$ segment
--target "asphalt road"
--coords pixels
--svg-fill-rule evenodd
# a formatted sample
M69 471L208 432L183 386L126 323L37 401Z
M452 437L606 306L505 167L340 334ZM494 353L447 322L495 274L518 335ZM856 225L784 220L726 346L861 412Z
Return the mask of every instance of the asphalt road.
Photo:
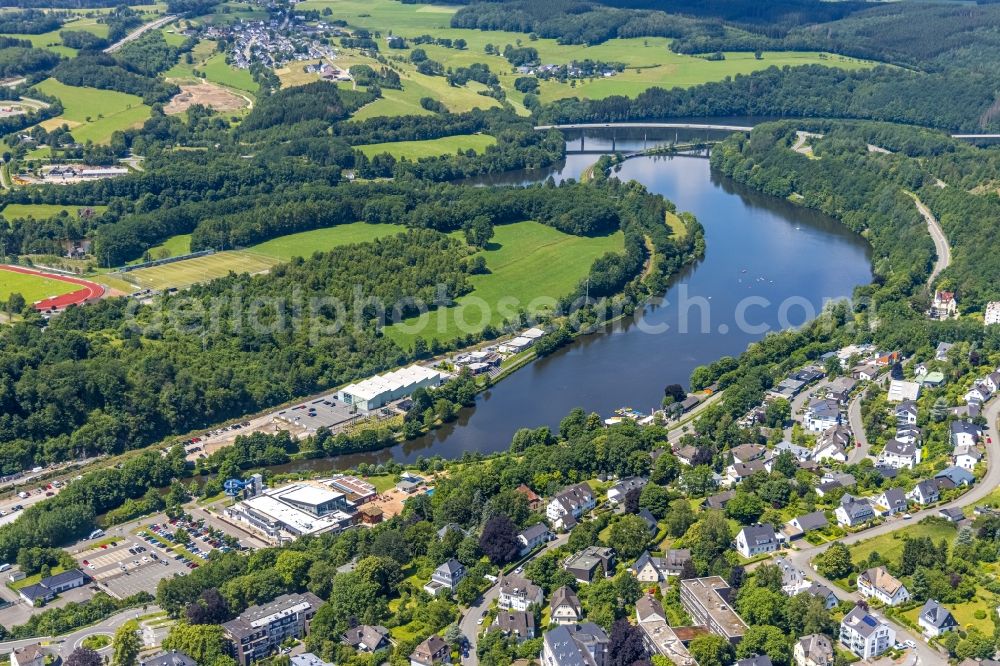
M478 666L478 656L476 652L478 634L487 627L476 623L483 615L484 611L489 609L499 593L499 582L493 585L478 599L476 603L465 611L458 625L462 633L467 639L469 644L468 657L463 656L460 663L464 666ZM565 544L568 540L569 534L557 535L555 540L549 542L545 547L526 560L524 564L541 554Z
M65 660L74 649L80 646L84 638L91 635L102 634L113 635L116 629L128 621L136 619L140 616L160 611L158 606L152 604L144 608L134 608L123 611L101 622L58 637L37 637L0 643L0 655L8 654L16 649L41 642L48 644L47 651L51 654L61 657ZM144 635L149 632L144 630Z
M911 194L918 210L927 222L929 232L933 240L937 257L935 263L927 281L928 286L932 285L937 276L950 265L951 261L950 245L938 221L933 214L916 195Z
M987 443L987 458L988 469L984 478L965 494L949 503L930 509L913 512L910 521L897 517L874 527L840 538L839 542L848 545L903 529L925 517L935 515L943 508L959 508L975 504L989 495L1000 483L1000 434L997 430L997 420L1000 415L1000 399L995 399L986 405L984 416L988 424L984 433ZM836 591L840 598L856 601L861 597L856 593L845 593L832 582L820 574L812 567L811 560L828 548L830 543L817 546L810 546L792 552L786 557L813 580L819 582ZM883 616L884 620L895 629L898 641L913 640L917 646L915 650L919 663L930 665L944 662L944 657L925 643L919 635Z
M861 413L861 395L864 391L859 391L858 395L853 398L849 404L848 411L848 421L855 441L855 445L848 453L848 464L857 464L869 455L870 447L870 443L867 439L864 428Z
M117 42L108 47L103 51L106 53L114 53L127 43L137 39L146 32L163 26L178 18L176 15L169 15L139 27Z

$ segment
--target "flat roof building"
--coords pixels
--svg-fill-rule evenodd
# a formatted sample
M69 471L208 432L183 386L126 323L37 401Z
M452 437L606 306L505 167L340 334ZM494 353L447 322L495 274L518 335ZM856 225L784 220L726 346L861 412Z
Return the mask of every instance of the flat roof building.
M247 499L225 509L223 514L226 519L247 527L265 537L270 543L279 544L303 536L342 530L353 522L354 509L343 494L324 487L307 483L294 483L280 488L264 490L261 494Z
M734 644L740 641L748 628L744 621L729 604L730 587L723 578L716 576L682 580L680 598L682 604L696 623L706 626L711 632L721 636Z
M373 377L345 387L338 392L338 399L348 405L352 405L363 411L372 411L394 401L410 395L419 388L430 388L439 386L443 381L444 375L436 370L417 365L411 366Z
M307 592L300 594L283 594L266 604L250 607L238 617L222 625L224 635L232 644L234 656L239 664L243 666L272 654L281 643L289 638L302 638L308 631L308 623L323 603L316 595Z

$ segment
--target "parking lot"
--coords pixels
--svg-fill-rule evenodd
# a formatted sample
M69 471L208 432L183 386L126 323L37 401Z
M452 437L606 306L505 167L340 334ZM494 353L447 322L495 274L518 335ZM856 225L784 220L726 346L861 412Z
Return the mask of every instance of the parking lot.
M110 594L119 598L124 598L142 591L154 594L158 583L161 579L178 574L185 574L188 570L176 561L146 544L140 538L124 538L111 544L83 551L75 555L81 569Z

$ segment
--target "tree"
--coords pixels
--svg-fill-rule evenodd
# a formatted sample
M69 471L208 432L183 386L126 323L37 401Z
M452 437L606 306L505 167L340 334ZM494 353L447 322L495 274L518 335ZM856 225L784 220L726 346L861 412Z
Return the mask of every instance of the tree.
M664 451L657 458L652 468L650 476L650 480L653 484L666 485L673 482L678 476L680 469L680 464L676 457L668 451Z
M638 513L640 506L640 499L641 489L637 488L633 488L626 493L623 499L622 505L624 513L631 514Z
M96 651L83 647L78 647L66 658L64 666L102 666L103 662L101 657Z
M787 603L786 610L786 616L789 630L792 635L799 636L810 634L820 634L835 635L836 625L825 605L825 600L817 596L802 592L790 598Z
M676 538L684 535L690 527L697 520L693 510L689 501L685 499L676 499L670 505L670 510L665 519L666 527L669 535Z
M788 639L783 631L778 627L767 625L750 626L736 649L736 657L741 659L751 657L755 655L767 655L775 666L787 666L791 660L791 650Z
M654 483L648 483L643 488L639 496L639 504L640 508L645 508L649 510L655 518L662 519L666 516L669 510L672 495L668 490Z
M189 623L193 625L202 624L220 624L229 618L229 610L225 600L216 588L211 588L202 592L198 600L188 605L185 609L185 615Z
M694 638L689 645L689 652L700 666L726 666L732 661L733 651L730 642L718 635L709 633Z
M111 662L113 666L135 666L138 656L143 644L139 634L139 626L136 621L132 620L127 622L117 629L112 640L112 647L113 653Z
M931 409L931 417L934 422L943 422L947 417L949 412L949 408L947 400L941 395L934 403Z
M721 511L709 511L704 513L702 519L691 528L694 533L691 543L692 555L703 562L710 562L730 548L733 537L729 524Z
M677 402L681 402L686 399L686 393L682 385L676 383L667 385L664 390L665 396L664 404L667 405Z
M485 216L475 216L464 229L465 237L468 244L478 248L485 248L494 235L494 228L489 218Z
M716 485L713 476L712 469L706 465L700 465L686 468L681 474L681 483L690 495L697 497L705 496L715 489Z
M779 398L770 402L765 409L765 424L770 428L775 428L782 427L791 415L791 405L786 399Z
M725 506L725 512L728 517L732 518L742 524L747 525L755 523L760 516L764 511L765 507L764 502L755 494L741 490L736 493Z
M747 586L742 589L737 600L737 607L741 615L749 625L784 625L784 612L787 598L783 593L774 591L770 589L753 586Z
M167 650L173 650L187 654L198 664L207 664L215 666L221 666L227 657L228 644L223 634L222 626L218 624L190 625L184 622L179 622L172 626L167 636L163 642L163 648ZM230 663L236 664L230 659Z
M824 576L828 578L843 578L849 575L853 569L853 565L850 552L845 544L838 542L834 542L829 548L815 558L816 569Z
M630 560L635 558L642 553L650 539L650 533L646 522L641 518L635 515L623 515L616 522L612 524L608 538L608 543L622 558Z
M486 522L479 540L479 546L482 551L494 564L501 565L513 561L518 555L520 551L520 544L517 538L518 533L516 525L505 514L497 514Z
M641 660L645 654L642 631L639 627L634 626L625 618L620 618L613 623L610 634L608 648L610 666L630 666L635 662Z
M18 292L12 292L9 296L7 302L7 311L9 315L17 314L23 311L26 305L26 301L22 294Z

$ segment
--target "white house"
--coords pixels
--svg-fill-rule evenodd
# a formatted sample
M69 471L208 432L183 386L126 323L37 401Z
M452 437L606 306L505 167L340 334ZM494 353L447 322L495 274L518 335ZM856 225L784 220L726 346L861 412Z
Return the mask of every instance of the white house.
M981 382L990 389L995 394L1000 388L1000 372L994 371L985 377Z
M900 442L899 440L893 439L888 441L879 457L882 464L898 469L906 468L911 469L920 463L922 450L913 443Z
M466 575L466 568L457 560L452 558L447 561L435 569L429 582L424 586L424 590L432 596L441 592L447 591L449 593L453 592L457 586Z
M857 606L844 617L841 623L839 640L840 644L862 659L872 659L882 654L895 644L895 632L890 626L869 614L864 608Z
M550 613L551 621L557 624L574 624L580 621L583 617L583 613L582 606L577 596L573 590L565 585L553 591L550 602Z
M978 463L983 457L982 453L974 446L961 445L955 448L953 452L954 462L956 466L972 471Z
M575 525L578 518L595 507L596 503L592 490L586 483L580 483L566 488L557 494L551 499L546 508L546 516L555 529L566 529Z
M521 545L521 554L526 555L533 550L547 542L553 538L552 534L544 523L539 523L524 529L518 535L518 540Z
M894 410L895 416L898 424L915 425L917 422L918 412L916 403L911 400L904 400Z
M850 445L852 434L850 429L842 424L826 429L817 439L817 443L812 453L813 459L817 462L822 462L826 460L832 460L838 462L846 462L848 456L847 451Z
M852 527L862 524L875 518L875 511L868 499L858 499L854 498L849 495L844 495L840 504L835 511L835 515L840 526L845 527Z
M620 481L608 490L607 495L608 502L614 505L618 505L628 493L634 490L640 490L648 483L646 479L639 477L628 477Z
M959 625L950 611L941 606L939 602L929 599L922 608L918 617L918 623L924 635L930 638L937 637L949 631L958 629Z
M963 399L967 402L986 403L992 394L988 387L983 384L977 384L964 394Z
M882 515L892 515L905 511L907 507L907 501L904 491L899 488L890 488L883 492L876 500L876 505L883 508Z
M799 638L794 647L793 654L796 666L833 666L835 662L835 655L832 643L828 637L822 634L811 634Z
M889 606L896 606L909 600L910 595L904 584L891 575L884 567L880 566L862 572L857 579L858 592L864 597L876 599Z
M841 420L840 404L835 400L824 399L813 401L808 407L805 414L805 424L808 430L815 432L822 432L832 427L839 425Z
M996 301L992 301L987 303L984 314L984 325L987 326L995 324L1000 324L1000 302Z
M981 427L973 423L963 420L955 420L950 425L951 443L953 447L966 446L974 446L983 433Z
M913 401L918 398L922 387L919 383L900 380L891 380L889 386L887 398L889 402L899 402L907 400Z
M542 589L526 579L515 576L504 576L500 581L498 601L498 606L504 610L526 611L533 606L541 606L544 601L544 594Z
M752 525L742 527L735 539L736 550L744 557L749 559L758 555L777 551L779 547L779 543L773 527L769 525Z

